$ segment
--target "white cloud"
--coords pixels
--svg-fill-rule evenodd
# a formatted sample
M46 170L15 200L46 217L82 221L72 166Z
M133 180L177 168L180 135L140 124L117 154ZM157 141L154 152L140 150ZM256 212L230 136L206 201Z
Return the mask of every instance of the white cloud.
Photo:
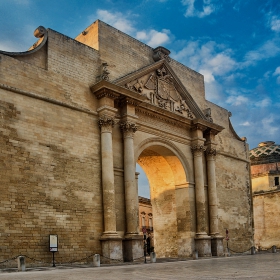
M230 49L223 49L224 47L212 41L210 41L202 45L197 41L191 41L179 52L174 54L173 57L178 60L183 62L191 68L208 76L210 81L214 81L213 80L212 76L223 76L231 71L236 66L236 62L230 57L231 51Z
M182 0L182 4L187 7L185 14L185 17L197 17L202 18L209 15L213 13L216 9L215 5L213 4L211 0L203 0L203 4L202 11L198 11L195 7L195 1L197 0Z
M155 47L168 43L170 39L168 33L169 35L170 31L165 29L160 32L153 29L151 30L145 31L145 30L137 32L136 34L136 38L144 42L148 45L152 47Z
M269 115L269 116L263 119L262 119L263 131L264 131L269 135L273 136L274 135L278 132L279 128L278 126L274 125L273 124L275 120L273 115Z
M277 67L274 73L273 74L274 76L279 75L280 75L280 67Z
M277 79L277 83L280 84L280 67L277 67L274 73L273 72L273 76L274 76L278 77L275 79Z
M247 127L251 126L250 122L248 121L244 121L246 122L239 124L242 126L249 126Z
M280 18L276 17L277 16L272 16L270 22L270 26L273 31L280 32Z
M210 83L215 81L215 78L213 74L213 71L212 71L208 69L200 69L200 73L204 76L204 80L206 83Z
M97 18L105 22L123 32L131 35L135 30L134 26L133 28L133 23L123 14L119 12L113 13L110 12L106 10L99 10L101 9L97 10Z
M138 30L134 26L134 22L130 19L131 15L129 13L125 15L119 12L113 13L107 10L100 10L100 8L94 16L90 17L90 21L92 22L92 18L97 18L111 25L121 31L130 35L152 47L156 47L160 45L166 44L170 41L171 35L170 31L166 29L159 31L152 29L142 30Z
M254 64L259 61L277 56L279 53L280 55L280 50L279 43L277 39L273 39L273 40L266 41L265 43L255 50L247 52L244 60L243 67L246 67Z
M217 53L209 60L207 64L208 64L210 69L213 69L213 73L214 73L217 75L222 75L226 73L227 73L233 69L236 63L235 62L235 61L226 54L222 53Z
M232 95L227 98L226 103L227 103L233 106L237 106L242 105L248 102L249 101L248 98L242 95L236 95L238 96Z
M177 53L173 54L172 57L180 61L189 67L195 70L204 75L205 86L206 90L207 96L211 100L216 99L217 101L223 92L220 85L217 80L218 77L223 77L225 79L231 75L232 70L236 69L237 65L236 61L231 57L232 49L226 49L225 46L217 44L216 42L212 41L207 42L203 44L198 41L191 41L184 44L186 45L182 50Z
M266 98L262 100L255 103L256 108L257 107L261 107L262 108L270 106L271 102L272 101L268 98Z
M269 79L271 74L271 71L266 71L268 72L265 72L263 76L265 79Z

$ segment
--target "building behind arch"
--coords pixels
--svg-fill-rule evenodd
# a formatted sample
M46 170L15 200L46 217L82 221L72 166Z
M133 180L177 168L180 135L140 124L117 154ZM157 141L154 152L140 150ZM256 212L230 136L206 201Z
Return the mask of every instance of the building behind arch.
M230 112L205 99L204 76L169 57L170 51L163 47L152 48L101 21L97 20L74 39L68 37L53 30L40 27L33 33L39 40L26 52L16 53L0 51L0 114L1 168L0 172L1 192L1 226L0 242L1 258L8 259L21 253L36 259L51 261L48 245L49 234L57 234L59 242L56 256L57 262L64 262L98 253L109 259L123 259L130 262L143 255L143 241L139 231L138 198L135 170L136 161L145 168L152 190L152 195L155 250L159 257L190 257L196 249L200 256L223 256L225 230L229 229L230 245L234 251L241 251L253 245L252 210L248 146L235 132L230 121Z
M280 224L278 219L280 212L280 185L279 181L280 175L280 146L272 141L260 142L257 148L250 150L251 170L253 198L254 221L255 233L255 246L261 249L269 249L274 245L280 248Z

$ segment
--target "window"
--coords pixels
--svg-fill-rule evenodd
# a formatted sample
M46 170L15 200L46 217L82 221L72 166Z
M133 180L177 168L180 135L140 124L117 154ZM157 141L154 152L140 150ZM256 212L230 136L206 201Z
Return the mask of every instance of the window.
M152 218L149 218L149 229L152 230L153 229L153 225Z
M145 216L142 216L142 228L145 228L146 224L145 226Z
M274 177L275 185L276 186L280 185L279 184L279 177Z

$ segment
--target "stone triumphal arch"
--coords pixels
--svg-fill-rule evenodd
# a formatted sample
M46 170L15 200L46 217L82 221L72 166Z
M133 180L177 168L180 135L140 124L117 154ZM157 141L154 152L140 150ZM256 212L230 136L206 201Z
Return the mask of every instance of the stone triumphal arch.
M128 259L136 258L142 252L138 221L138 193L135 178L135 165L137 161L143 168L150 181L152 203L155 213L154 217L156 248L160 256L182 256L191 255L196 248L201 256L219 255L223 254L222 238L219 234L218 228L216 179L215 174L215 162L216 148L215 137L223 128L204 115L168 64L168 59L155 59L157 62L116 81L114 85L105 80L94 85L91 89L99 101L98 111L100 118L99 123L101 130L102 181L104 204L104 216L105 230L103 236L103 250L107 249L108 240L119 238L116 229L116 219L112 214L114 210L114 172L113 163L114 151L112 143L116 114L120 115L118 125L123 136L124 180L125 195L126 223L124 250L128 255ZM161 47L153 51L155 56L161 56L169 51ZM154 123L153 133L146 124ZM209 186L205 191L205 184Z
M51 256L46 246L50 234L57 234L59 242L56 259L60 262L82 259L94 253L101 254L107 258L131 261L143 255L143 237L139 232L136 162L141 165L149 180L154 211L155 241L155 251L159 257L189 257L197 250L199 256L223 255L223 237L225 229L229 230L233 250L242 251L252 245L253 233L248 148L245 140L240 139L231 126L230 112L205 99L204 76L171 58L167 49L163 47L152 48L101 21L97 20L74 39L68 37L53 30L38 27L33 34L39 39L28 51L16 53L0 51L0 136L1 150L0 167L1 232L0 237L1 255L5 260L20 253L48 262Z

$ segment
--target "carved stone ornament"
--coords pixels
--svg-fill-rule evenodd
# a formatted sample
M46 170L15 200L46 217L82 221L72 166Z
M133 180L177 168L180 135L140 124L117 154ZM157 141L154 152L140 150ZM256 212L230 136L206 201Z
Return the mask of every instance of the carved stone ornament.
M105 62L103 62L102 65L101 73L98 77L97 75L97 81L103 80L108 81L109 81L109 75L110 73L107 68L108 66L109 65Z
M211 108L208 108L204 110L204 113L206 117L209 122L213 123L213 120L211 116Z
M131 123L126 121L125 122L121 122L119 123L121 131L122 131L125 137L133 137L134 133L136 132L138 128L136 124L135 123Z
M169 62L171 61L170 56L169 58L170 51L167 49L163 47L160 46L154 49L153 50L153 58L155 62L160 61L158 60L164 59Z
M178 113L184 116L189 119L194 119L195 116L187 104L186 100L183 100L176 88L174 78L168 72L166 68L163 66L154 71L140 78L131 81L125 85L125 87L142 95L146 96L147 100L152 104L169 111Z
M217 153L216 154L216 149L212 148L207 148L206 151L207 156L214 157L215 157Z
M111 132L113 127L114 127L115 123L115 122L114 118L103 116L98 120L99 127L100 127L102 132Z
M206 148L202 145L195 145L191 147L191 150L193 154L201 154L206 151Z

